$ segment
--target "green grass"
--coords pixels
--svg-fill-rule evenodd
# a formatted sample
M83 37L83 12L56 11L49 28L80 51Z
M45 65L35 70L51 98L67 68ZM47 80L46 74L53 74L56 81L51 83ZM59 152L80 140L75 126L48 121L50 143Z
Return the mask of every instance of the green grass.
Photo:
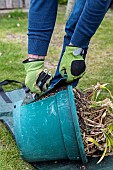
M27 56L27 14L20 12L22 11L17 12L8 14L5 16L0 18L0 81L3 81L5 79L11 79L18 80L24 82L25 76L24 66L23 68L22 62ZM113 30L112 32L113 24L113 12L109 11L98 30L92 39L90 44L88 53L86 61L87 67L86 73L79 83L78 88L83 90L94 84L94 85L98 82L102 84L105 83L109 83L109 87L113 94ZM10 134L3 124L0 121L0 170L22 170L27 169L31 170L33 168L22 160L19 155L19 152L15 143ZM46 66L52 69L52 72L54 72L60 55L64 33L65 19L65 6L60 6L58 12L57 21L48 52L48 55L46 59ZM20 24L19 26L18 28L18 24Z
M0 122L0 170L33 170L33 168L27 163L23 161L20 157L19 152L17 148L16 144L8 130L6 129L4 125Z
M28 17L27 13L22 12L21 10L18 10L14 12L11 12L4 17L4 16L1 17L0 26L0 30L3 30L4 33L4 30L7 34L9 32L16 33L25 33L25 30L27 33L27 15ZM19 28L18 25L16 24L20 24Z

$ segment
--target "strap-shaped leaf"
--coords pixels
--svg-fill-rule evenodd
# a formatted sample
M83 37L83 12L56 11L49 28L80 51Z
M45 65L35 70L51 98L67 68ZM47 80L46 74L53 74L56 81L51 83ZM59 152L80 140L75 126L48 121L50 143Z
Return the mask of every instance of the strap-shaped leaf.
M104 151L101 157L97 163L98 164L102 161L105 156L107 151L107 146L108 148L107 143L106 141L106 146Z

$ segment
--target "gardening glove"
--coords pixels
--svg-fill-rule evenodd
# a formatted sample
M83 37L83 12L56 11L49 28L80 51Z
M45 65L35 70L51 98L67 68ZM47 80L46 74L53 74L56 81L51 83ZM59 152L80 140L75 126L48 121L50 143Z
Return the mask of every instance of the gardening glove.
M25 68L26 74L25 83L27 87L31 90L31 92L39 94L39 95L46 90L49 85L49 84L51 77L51 73L46 70L48 69L44 69L44 60L36 60L30 61L27 59L28 60L24 60L23 63Z
M71 46L67 46L61 61L59 71L60 69L60 73L63 78L67 73L67 83L71 83L76 79L80 78L84 75L86 67L84 59L84 50L81 48Z

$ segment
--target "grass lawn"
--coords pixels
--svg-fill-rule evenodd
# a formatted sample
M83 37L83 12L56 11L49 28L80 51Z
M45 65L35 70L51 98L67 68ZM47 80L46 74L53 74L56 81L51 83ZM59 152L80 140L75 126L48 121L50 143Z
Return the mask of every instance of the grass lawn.
M16 12L8 14L4 17L0 17L0 81L3 81L5 79L12 79L24 82L25 76L24 66L23 68L22 62L27 56L27 14L20 12ZM92 39L89 48L86 61L87 65L86 73L79 83L78 88L83 90L89 87L93 84L96 85L97 81L102 84L105 83L109 83L108 86L113 95L113 12L109 11L103 21L98 30ZM28 170L34 169L22 160L19 155L19 152L15 143L10 134L3 124L0 121L0 170ZM60 6L58 12L57 21L48 52L48 56L47 56L45 65L49 68L54 72L57 65L58 60L61 50L64 33L65 19L65 6Z

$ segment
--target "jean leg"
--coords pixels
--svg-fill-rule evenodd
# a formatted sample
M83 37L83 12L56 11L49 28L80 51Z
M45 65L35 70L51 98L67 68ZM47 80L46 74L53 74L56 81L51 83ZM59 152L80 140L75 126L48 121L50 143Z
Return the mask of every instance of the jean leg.
M102 21L108 9L111 2L111 0L97 0L93 1L91 0L87 0L85 4L85 6L79 19L77 24L76 25L76 29L74 31L71 41L72 44L78 47L84 48L88 49L88 46L91 38L94 34L98 28ZM72 87L78 86L77 85L80 79L76 80L72 83Z
M51 84L55 84L60 78L61 80L61 76L59 72L59 68L60 64L63 54L65 51L65 47L69 45L71 38L75 29L77 23L84 7L84 5L86 1L87 0L76 0L76 1L73 8L71 15L70 14L69 18L66 23L65 29L66 35L64 36L64 40L62 50L59 61L58 62L58 63L55 75L53 79Z
M84 8L78 21L76 25L76 29L74 31L73 35L71 39L71 43L75 46L83 48L88 48L89 43L91 38L94 34L98 28L102 21L107 11L110 4L111 0L87 0L85 4Z
M47 54L48 47L50 42L51 36L52 35L55 23L56 17L57 12L58 0L31 0L30 3L29 15L28 20L28 54L32 54L44 56Z

